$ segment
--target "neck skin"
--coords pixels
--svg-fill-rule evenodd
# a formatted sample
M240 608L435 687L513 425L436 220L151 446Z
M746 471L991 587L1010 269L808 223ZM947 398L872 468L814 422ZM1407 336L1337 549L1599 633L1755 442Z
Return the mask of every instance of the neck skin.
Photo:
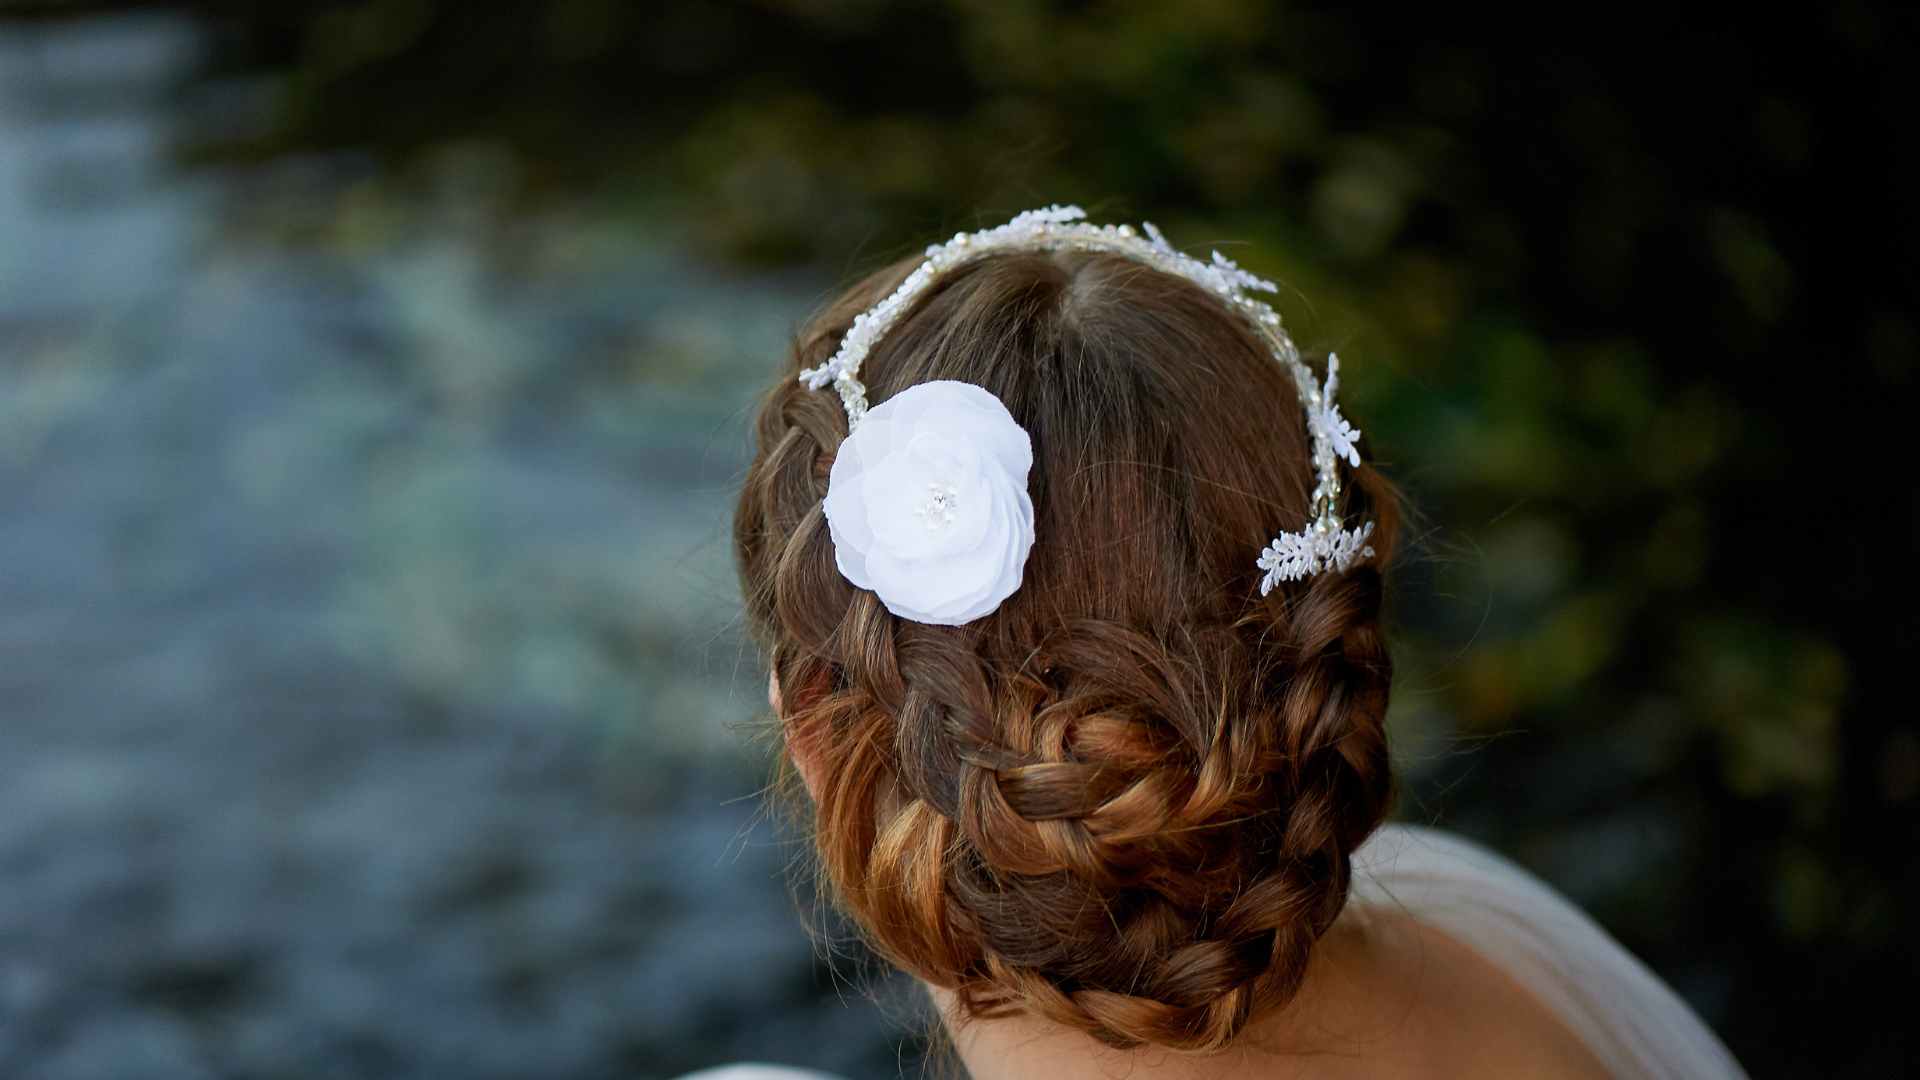
M1156 1048L1120 1051L1075 1031L1032 1017L974 1020L959 1019L953 994L936 987L927 989L972 1080L1225 1080L1245 1078L1431 1075L1434 977L1428 946L1412 920L1350 906L1316 947L1300 991L1287 1007L1255 1020L1228 1051L1213 1055L1187 1055Z

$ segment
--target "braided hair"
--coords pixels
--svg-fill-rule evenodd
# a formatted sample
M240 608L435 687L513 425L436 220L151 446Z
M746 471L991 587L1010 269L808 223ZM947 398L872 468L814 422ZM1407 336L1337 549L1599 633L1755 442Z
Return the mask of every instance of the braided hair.
M890 963L954 994L966 1018L1032 1014L1122 1048L1149 1045L1200 1052L1221 1050L1255 1017L1290 1000L1305 976L1310 952L1346 903L1350 855L1381 822L1394 792L1383 723L1392 671L1379 620L1397 524L1394 489L1370 466L1353 473L1350 509L1375 518L1377 559L1260 593L1250 559L1276 523L1309 518L1309 442L1290 375L1221 302L1187 281L1111 254L1001 253L953 272L909 311L867 358L864 374L874 401L930 379L962 379L993 391L1033 437L1036 537L1022 587L991 615L957 628L901 620L837 573L821 502L847 422L835 397L799 386L796 373L829 357L854 317L892 289L918 261L909 258L862 281L808 324L756 417L756 453L739 498L733 534L749 622L787 695L784 736L813 763L813 833L828 892Z

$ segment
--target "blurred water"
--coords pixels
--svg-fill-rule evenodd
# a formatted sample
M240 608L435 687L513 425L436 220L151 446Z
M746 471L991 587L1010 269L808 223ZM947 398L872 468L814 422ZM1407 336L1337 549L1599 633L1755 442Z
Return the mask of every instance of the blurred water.
M174 91L202 38L176 18L0 27L0 893L0 1075L45 1077L658 1075L733 1057L775 1057L863 1075L896 1071L893 1042L869 1005L839 998L798 927L781 873L789 853L753 821L762 764L742 745L762 687L739 633L725 535L729 498L746 450L744 409L818 282L721 276L664 254L665 242L589 212L522 220L506 233L471 204L485 197L484 168L455 169L429 199L388 204L361 162L314 160L268 170L171 168L165 152L182 125L207 122L207 102Z

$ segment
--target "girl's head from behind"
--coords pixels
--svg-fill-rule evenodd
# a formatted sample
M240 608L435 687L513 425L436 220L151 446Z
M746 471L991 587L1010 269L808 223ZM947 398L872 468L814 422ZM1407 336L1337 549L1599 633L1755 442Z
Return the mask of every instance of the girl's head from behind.
M993 392L1031 436L1034 540L1020 587L991 613L956 627L904 620L839 573L823 508L831 467L849 428L838 396L799 384L798 372L827 360L851 325L920 264L917 256L867 278L811 322L756 419L757 450L736 510L735 542L750 624L768 653L783 699L785 741L810 781L815 839L829 892L889 961L953 995L969 1017L1027 1013L1119 1045L1218 1050L1256 1016L1289 1000L1305 974L1310 951L1346 901L1350 854L1382 821L1392 790L1383 725L1391 668L1380 625L1384 567L1391 561L1397 521L1391 488L1368 466L1351 472L1345 511L1374 520L1373 558L1261 592L1254 558L1275 531L1308 521L1315 468L1294 379L1245 321L1198 285L1116 254L1012 251L950 269L874 345L861 370L872 403L931 380L959 380Z

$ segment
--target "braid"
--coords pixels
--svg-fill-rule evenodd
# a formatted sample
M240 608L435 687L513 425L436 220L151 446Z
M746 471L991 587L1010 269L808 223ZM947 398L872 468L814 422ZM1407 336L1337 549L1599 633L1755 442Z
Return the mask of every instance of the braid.
M1282 374L1207 295L1092 255L987 259L926 299L867 361L875 395L935 375L993 384L1036 434L1038 534L1027 585L993 616L959 628L903 621L838 575L820 506L831 461L847 429L837 401L783 378L759 412L756 455L736 512L735 540L749 616L791 698L785 732L823 766L812 796L824 882L890 962L955 994L967 1016L1034 1015L1116 1045L1218 1051L1259 1014L1288 1002L1303 981L1312 949L1345 905L1351 854L1383 819L1393 791L1383 722L1392 669L1379 622L1395 521L1391 488L1369 467L1355 472L1353 498L1376 518L1379 560L1258 595L1244 558L1281 504L1304 514L1305 438ZM823 315L796 345L792 370L820 362L850 317L890 287L910 261L872 278ZM1198 384L1225 377L1246 385L1238 402ZM1170 360L1122 348L1144 342L1181 354ZM1184 361L1202 345L1214 372Z

